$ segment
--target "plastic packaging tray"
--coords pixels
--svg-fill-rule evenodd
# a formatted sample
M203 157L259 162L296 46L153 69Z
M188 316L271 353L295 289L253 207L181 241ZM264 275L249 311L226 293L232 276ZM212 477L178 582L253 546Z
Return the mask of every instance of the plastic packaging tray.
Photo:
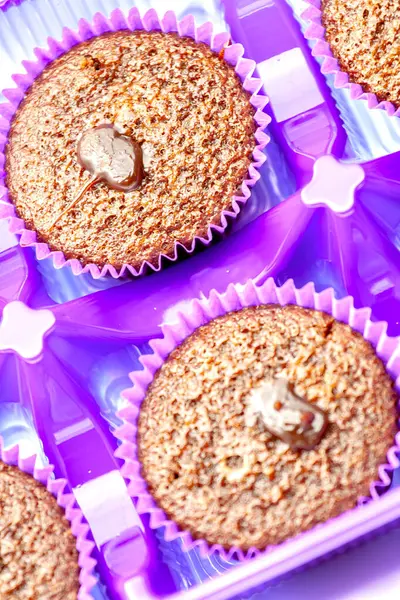
M90 527L94 541L99 581L93 597L128 598L178 598L182 599L246 597L299 568L341 550L396 523L400 516L400 490L392 489L381 498L344 515L238 566L234 558L226 562L217 555L202 557L196 548L186 552L179 541L166 542L137 515L120 470L121 464L113 431L121 424L115 413L125 404L120 392L130 386L129 372L140 369L139 355L149 353L149 340L160 335L160 324L170 320L194 298L207 296L213 288L222 293L230 283L243 283L251 278L258 284L272 276L279 285L292 278L298 288L311 281L318 292L332 286L338 298L351 294L357 307L370 306L373 319L387 321L389 335L400 335L400 291L399 248L400 204L400 121L379 110L371 110L326 79L312 55L298 18L305 4L293 0L293 6L284 0L227 0L221 5L210 2L174 2L172 7L180 16L193 13L198 23L211 19L217 29L229 28L233 39L244 44L247 57L254 60L271 103L267 109L272 118L266 161L250 202L226 238L204 251L161 272L134 281L102 279L94 280L88 275L74 276L68 268L56 270L49 260L35 261L33 250L21 248L4 220L0 221L0 382L0 432L7 446L18 444L23 455L38 454L43 465L54 464L56 477L65 477ZM13 87L11 75L22 71L21 60L33 60L35 47L45 47L48 36L61 40L63 26L76 29L80 18L92 19L97 11L106 16L116 7L127 13L133 5L129 0L9 0L0 10L0 89ZM142 12L152 6L161 14L170 7L160 1L135 3ZM4 121L0 118L0 140Z

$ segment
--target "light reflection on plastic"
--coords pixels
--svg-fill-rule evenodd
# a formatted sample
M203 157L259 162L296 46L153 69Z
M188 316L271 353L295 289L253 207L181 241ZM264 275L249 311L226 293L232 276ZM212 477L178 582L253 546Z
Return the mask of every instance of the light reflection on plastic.
M247 0L238 0L237 10L239 18L244 18L242 17L248 16L262 9L274 4L274 0L255 0L251 1Z
M134 507L121 474L116 469L73 489L77 501L90 525L91 530L98 546L116 537L122 532L136 526L143 530L143 526Z
M17 245L18 243L16 236L9 232L8 227L8 222L5 218L4 220L0 220L0 252L2 252Z
M324 100L313 76L309 69L307 62L300 48L294 48L263 61L257 65L258 73L263 82L271 103L276 121L282 122L322 104Z
M82 419L78 422L70 426L64 428L55 433L55 436L57 444L60 444L79 435L81 435L93 429L93 423L87 417L86 419Z

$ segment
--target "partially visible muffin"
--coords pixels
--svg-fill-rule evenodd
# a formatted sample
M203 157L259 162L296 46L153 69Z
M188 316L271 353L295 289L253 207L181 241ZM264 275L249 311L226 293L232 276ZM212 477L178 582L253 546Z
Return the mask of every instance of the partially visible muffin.
M333 54L338 60L341 69L347 73L351 82L361 85L365 91L374 93L380 101L391 101L398 109L400 105L400 0L322 0L322 22L326 32L326 38L331 48Z
M37 599L50 600L77 600L79 588L79 570L76 543L68 522L52 494L41 484L32 477L16 468L0 462L0 599L27 600Z
M33 84L13 119L6 152L6 172L10 198L27 227L37 231L39 241L46 242L52 250L61 250L67 258L78 258L82 263L111 264L118 268L127 263L138 269L145 260L156 264L160 254L173 255L176 241L189 246L195 236L207 237L209 224L220 224L222 211L231 209L232 198L246 177L255 145L255 110L234 69L206 45L171 33L136 31L120 31L99 36L78 45L48 66ZM141 147L145 174L140 186L129 192L111 189L103 180L89 188L72 210L63 213L90 181L90 173L83 168L77 157L78 143L84 133L105 124L110 124Z
M195 538L203 538L210 544L221 544L225 547L259 548L278 543L331 518L356 505L360 496L369 495L370 484L378 478L378 466L386 462L386 453L393 443L396 427L396 396L391 379L371 345L348 326L323 313L292 306L285 307L271 305L246 308L220 317L201 327L172 352L155 376L141 407L138 425L138 447L143 476L153 497L170 518ZM300 417L325 414L327 421L311 444L294 447L270 432L271 423L264 420L263 408L272 398L275 416L287 408L290 420L294 401L310 408ZM287 392L280 396L285 385L290 391L289 406L285 408ZM289 428L286 433L299 433Z

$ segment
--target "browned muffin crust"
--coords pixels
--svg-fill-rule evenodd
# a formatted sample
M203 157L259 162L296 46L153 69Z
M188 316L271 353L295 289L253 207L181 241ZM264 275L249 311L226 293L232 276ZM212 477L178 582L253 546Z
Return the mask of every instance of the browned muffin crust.
M78 556L75 539L71 532L68 522L52 494L42 485L30 476L13 467L0 463L0 599L10 598L17 600L45 599L50 600L76 600L79 589L79 577Z
M67 257L102 265L110 263L117 267L127 262L138 268L144 260L155 262L160 254L173 255L176 240L186 245L196 236L207 236L209 223L220 223L221 210L230 209L232 197L246 175L256 143L254 136L254 110L233 68L207 46L173 34L122 31L99 36L77 46L50 65L34 83L14 118L6 153L7 184L18 214L54 250L62 250ZM77 142L82 132L104 123L110 123L142 145L147 175L141 187L130 193L114 191L101 182L89 190L76 208L61 219L53 229L48 230L56 216L64 210L90 178L89 173L79 166L76 154Z
M356 505L358 497L369 494L369 485L378 477L378 466L385 462L387 452L393 442L396 424L396 397L391 379L370 344L349 327L320 312L294 307L271 306L247 308L219 318L200 328L172 353L156 375L141 408L138 427L139 458L150 492L171 519L194 536L225 547L260 548L283 541ZM329 424L322 440L313 450L296 452L269 434L260 423L250 427L246 425L245 408L252 390L265 381L274 376L282 376L294 385L295 392L310 403L315 403L328 414Z
M365 91L375 93L380 101L391 101L396 107L400 107L400 0L322 0L322 21L326 31L326 38L343 71L347 72L351 81L361 85Z

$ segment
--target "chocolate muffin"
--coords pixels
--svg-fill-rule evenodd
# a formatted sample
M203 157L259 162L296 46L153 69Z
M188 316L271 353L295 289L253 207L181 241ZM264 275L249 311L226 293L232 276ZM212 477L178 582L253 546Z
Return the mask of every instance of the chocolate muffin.
M76 600L80 586L79 579L78 554L76 548L76 541L70 530L69 524L56 500L46 488L32 477L16 468L0 463L0 599L10 598L17 600L45 599L50 600Z
M256 146L254 117L255 111L233 68L205 44L170 33L135 31L120 31L99 36L78 45L48 66L31 87L13 119L6 152L7 186L18 215L23 218L28 228L36 230L39 240L48 244L52 250L60 250L69 258L78 258L82 263L111 264L118 268L127 263L138 269L145 260L155 264L160 254L173 255L176 241L189 246L195 236L207 236L209 225L220 223L222 211L231 207L232 198L245 178ZM85 148L79 152L78 143L84 139ZM120 144L120 154L116 156L116 144Z
M380 101L391 101L398 109L400 105L400 0L322 0L322 21L326 31L326 39L342 70L348 73L351 82L361 85L365 91L374 93Z
M378 478L378 466L384 463L396 431L396 396L391 379L370 344L348 326L323 313L298 307L269 305L248 308L220 317L201 327L174 350L155 376L141 407L138 425L139 458L149 491L168 517L193 536L225 547L262 548L282 541L329 519L356 505L359 498L369 494L370 484Z

